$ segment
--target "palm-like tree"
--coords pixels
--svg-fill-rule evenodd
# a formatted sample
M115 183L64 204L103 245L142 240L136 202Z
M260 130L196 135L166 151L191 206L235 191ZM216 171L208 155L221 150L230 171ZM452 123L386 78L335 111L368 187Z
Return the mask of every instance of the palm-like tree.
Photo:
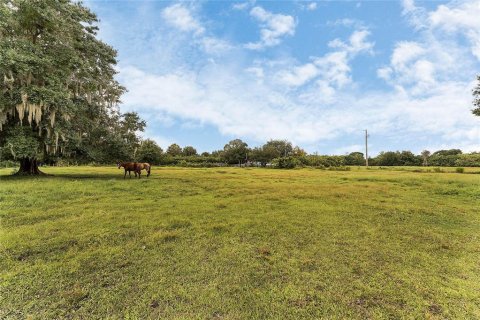
M431 152L427 150L425 150L421 152L421 155L423 159L423 166L428 166L428 159L431 154Z

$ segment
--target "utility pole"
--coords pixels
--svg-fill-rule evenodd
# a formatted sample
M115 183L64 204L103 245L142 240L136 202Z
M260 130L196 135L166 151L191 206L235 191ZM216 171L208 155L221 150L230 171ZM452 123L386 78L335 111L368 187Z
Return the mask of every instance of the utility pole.
M368 132L366 128L365 131L365 155L366 163L366 167L368 167Z

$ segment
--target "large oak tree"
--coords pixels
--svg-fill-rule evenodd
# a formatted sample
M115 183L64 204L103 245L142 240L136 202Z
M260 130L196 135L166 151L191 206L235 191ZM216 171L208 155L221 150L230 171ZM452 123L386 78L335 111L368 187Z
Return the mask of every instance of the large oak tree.
M95 144L109 143L115 137L122 119L117 107L121 95L125 90L115 79L116 50L96 38L97 26L97 19L94 13L80 3L74 3L68 0L0 0L0 147L9 152L20 162L20 174L39 174L37 160L48 155L64 155L71 151L80 149L95 153ZM118 140L110 143L121 143L121 136Z

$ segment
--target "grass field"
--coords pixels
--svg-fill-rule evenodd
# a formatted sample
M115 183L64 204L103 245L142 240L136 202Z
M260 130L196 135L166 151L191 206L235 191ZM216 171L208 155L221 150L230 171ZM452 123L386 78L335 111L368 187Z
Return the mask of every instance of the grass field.
M52 176L37 178L6 177L13 169L0 169L0 283L0 319L108 318L115 319L294 319L304 318L347 319L383 318L436 319L480 319L480 174L438 173L417 173L416 169L331 171L310 169L290 170L227 168L198 169L155 168L148 179L123 179L123 172L113 167L45 168Z

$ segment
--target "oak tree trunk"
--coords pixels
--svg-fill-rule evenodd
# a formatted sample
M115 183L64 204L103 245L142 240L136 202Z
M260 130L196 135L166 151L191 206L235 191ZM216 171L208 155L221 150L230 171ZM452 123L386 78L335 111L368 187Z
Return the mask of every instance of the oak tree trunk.
M39 170L36 158L22 158L20 161L20 168L16 175L41 175L45 174L43 172Z

